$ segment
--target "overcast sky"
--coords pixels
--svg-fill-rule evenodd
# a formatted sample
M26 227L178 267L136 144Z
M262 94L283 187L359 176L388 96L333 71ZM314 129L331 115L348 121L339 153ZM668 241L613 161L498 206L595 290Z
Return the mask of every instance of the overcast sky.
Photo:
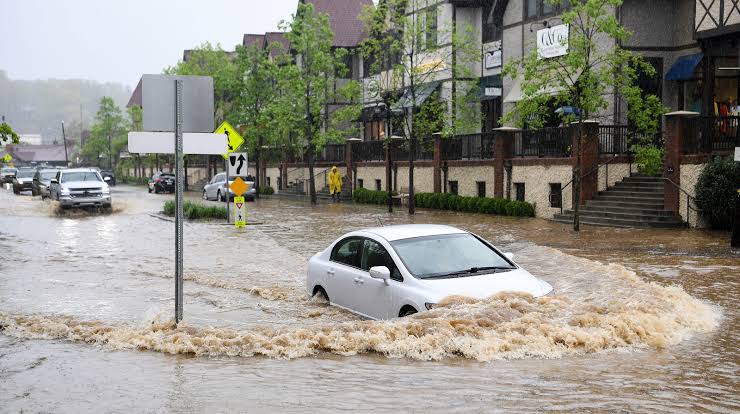
M160 73L162 69L182 59L182 51L196 46L203 42L220 43L224 49L232 50L235 45L241 43L243 33L260 33L277 30L278 22L289 17L295 10L299 0L4 0L0 0L0 12L3 17L0 27L0 70L6 70L10 79L78 78L122 83L133 88L142 73Z

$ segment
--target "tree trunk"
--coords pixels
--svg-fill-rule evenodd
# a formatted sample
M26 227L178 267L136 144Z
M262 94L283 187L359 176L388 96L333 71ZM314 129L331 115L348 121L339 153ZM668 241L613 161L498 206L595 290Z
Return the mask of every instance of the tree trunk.
M314 145L309 141L308 150L308 157L309 179L309 191L310 201L313 206L317 203L317 199L315 186L314 173L314 151L315 153Z
M580 200L582 189L581 171L582 167L582 157L581 150L582 146L581 144L583 137L583 121L581 117L578 122L576 145L575 152L576 150L576 164L574 174L575 174L574 181L574 210L573 208L574 213L573 230L579 233L580 229Z
M416 143L416 139L412 133L410 133L411 138L409 142L409 176L408 211L410 215L415 214L414 187L414 163Z
M260 164L260 155L262 143L262 137L258 137L257 147L255 150L255 158L256 172L255 177L256 197L259 198L260 196L261 171Z

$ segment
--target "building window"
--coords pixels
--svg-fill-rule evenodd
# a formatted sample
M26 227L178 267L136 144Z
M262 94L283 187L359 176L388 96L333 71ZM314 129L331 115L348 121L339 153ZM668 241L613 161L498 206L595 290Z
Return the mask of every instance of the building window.
M477 193L478 197L486 197L486 182L484 181L478 181L477 183L476 181L477 187Z
M525 5L524 16L525 20L532 20L562 13L566 9L570 7L570 0L562 0L560 5L553 5L551 0L526 0Z
M549 183L550 189L550 207L557 208L562 208L562 194L561 183Z
M482 16L482 42L486 43L502 39L503 35L502 25L503 21L503 17L501 13L496 11L492 4L484 6Z
M268 177L266 177L266 184L267 186L271 186L271 179L268 175Z
M364 141L371 141L384 139L385 125L383 121L371 121L369 122L365 122L364 127Z
M458 181L449 181L449 187L450 193L454 195L458 195Z
M381 179L375 179L375 187L376 191L381 191L382 189L381 183Z
M363 179L359 179L357 180L358 184L358 188L364 188L364 181Z
M519 201L525 201L525 183L514 183L516 195L516 200Z
M438 29L437 22L437 7L435 6L430 8L425 11L425 43L426 49L434 49L437 45L437 33Z

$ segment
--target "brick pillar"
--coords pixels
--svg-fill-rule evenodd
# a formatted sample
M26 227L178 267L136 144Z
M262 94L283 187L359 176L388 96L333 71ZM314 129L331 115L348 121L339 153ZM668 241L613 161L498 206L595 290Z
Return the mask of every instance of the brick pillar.
M697 112L679 111L666 114L665 119L666 130L665 139L664 168L663 177L672 181L680 186L680 163L683 150L684 137L688 132L688 124L690 119L699 115ZM670 211L679 212L680 200L680 190L665 179L664 188L664 208Z
M282 163L281 166L281 173L282 187L283 189L287 189L288 185L288 178L287 174L288 172L288 168L287 163Z
M441 142L442 138L440 133L433 134L434 142L434 149L433 172L433 192L438 193L442 192L441 173L442 159Z
M593 199L598 194L598 176L599 154L599 122L595 121L583 121L583 139L581 142L581 176L582 188L580 196L580 205L584 205L589 200ZM578 130L578 124L572 124L573 130L573 142L572 147L574 152L576 148L579 137ZM573 153L572 158L575 173L576 159L576 154Z
M504 180L505 162L512 157L514 140L516 135L520 130L515 128L505 127L494 129L494 198L504 198Z

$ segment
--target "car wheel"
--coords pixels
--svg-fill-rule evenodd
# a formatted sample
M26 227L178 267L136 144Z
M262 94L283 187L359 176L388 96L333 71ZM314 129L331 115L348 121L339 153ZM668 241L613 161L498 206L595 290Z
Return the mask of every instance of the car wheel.
M202 199L207 201L208 199L207 194L205 189L204 188L202 195Z
M328 295L322 286L317 286L314 290L314 297L319 296L326 300L328 302L330 302Z
M417 310L411 306L406 305L401 309L399 313L399 317L404 317L412 315L417 313Z

